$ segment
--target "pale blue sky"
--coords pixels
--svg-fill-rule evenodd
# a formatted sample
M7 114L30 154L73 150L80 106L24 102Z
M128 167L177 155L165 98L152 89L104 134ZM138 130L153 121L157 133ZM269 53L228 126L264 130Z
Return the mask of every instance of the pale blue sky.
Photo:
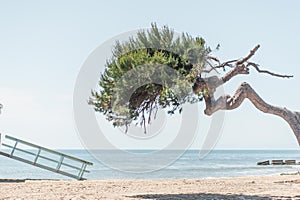
M300 52L300 3L296 1L204 1L144 1L4 1L0 0L0 64L1 68L0 89L0 101L4 106L3 112L0 116L0 132L23 138L53 148L81 148L81 144L75 129L73 117L72 98L76 78L83 62L96 47L110 38L126 31L149 27L151 22L156 22L159 26L168 25L179 32L186 32L204 37L208 45L215 46L221 43L221 49L214 54L224 60L244 56L257 44L261 44L261 48L253 60L260 63L262 67L273 71L296 75L293 79L288 80L271 77L251 71L251 75L247 77L241 76L225 86L226 91L231 94L242 81L248 81L266 101L276 105L285 106L293 110L300 110L299 104L300 96L298 88L300 81L300 67L297 60ZM275 149L286 148L299 149L294 136L287 124L281 119L277 117L260 113L247 101L241 108L227 113L223 133L216 148ZM192 148L198 148L201 143L201 136L195 140ZM205 122L207 117L200 113Z

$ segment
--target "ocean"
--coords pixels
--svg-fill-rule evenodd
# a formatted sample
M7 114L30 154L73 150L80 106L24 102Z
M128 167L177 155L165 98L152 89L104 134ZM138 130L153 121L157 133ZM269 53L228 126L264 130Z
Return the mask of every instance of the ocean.
M259 175L270 175L284 173L291 173L300 171L300 165L289 166L285 165L279 166L257 166L257 162L265 160L283 159L281 160L294 159L300 162L300 150L213 150L205 157L199 160L199 151L195 150L186 151L181 157L171 164L161 169L151 172L138 173L126 172L111 168L102 163L98 160L86 150L58 150L58 151L86 160L94 163L94 165L87 168L91 172L83 174L86 179L159 179L190 178L201 178L224 177L252 176ZM42 169L17 161L1 156L0 157L0 179L70 179L70 178ZM124 160L120 159L120 166L132 165L131 160ZM151 153L151 151L139 150L133 153ZM151 163L159 165L159 161ZM170 152L165 152L167 158Z

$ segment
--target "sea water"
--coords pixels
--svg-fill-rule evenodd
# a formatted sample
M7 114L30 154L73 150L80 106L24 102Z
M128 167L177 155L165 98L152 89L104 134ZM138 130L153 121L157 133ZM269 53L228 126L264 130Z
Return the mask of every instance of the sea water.
M300 161L300 150L213 150L205 157L201 159L199 157L199 151L195 150L191 150L187 151L173 163L153 172L139 173L124 172L116 169L111 168L102 163L100 159L95 157L86 150L57 150L59 151L94 163L93 166L88 166L89 173L85 173L84 177L88 179L162 179L185 178L200 178L223 177L253 176L258 175L270 175L284 173L291 173L300 171L300 165L288 166L289 165L273 166L257 166L257 162L265 160L272 160L276 159L285 160L292 159ZM15 160L0 156L0 179L12 179L16 178L21 179L69 179L69 178L58 174L23 163ZM119 165L129 165L131 161L122 160ZM139 150L132 153L151 153L151 151L143 150L144 151ZM151 163L159 165L159 161ZM166 157L171 152L165 152Z

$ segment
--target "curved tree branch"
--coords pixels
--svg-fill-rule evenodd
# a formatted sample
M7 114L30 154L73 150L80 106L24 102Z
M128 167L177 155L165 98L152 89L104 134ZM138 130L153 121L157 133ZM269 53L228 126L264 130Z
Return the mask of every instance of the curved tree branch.
M299 146L300 144L300 113L291 111L286 108L276 107L278 106L273 106L265 102L253 89L248 83L245 82L240 85L235 94L231 97L228 95L224 95L220 97L215 101L213 97L209 96L205 100L206 104L205 115L211 115L219 110L232 110L240 106L246 98L250 100L254 105L257 109L265 113L276 115L282 118L289 124L293 131L297 139Z

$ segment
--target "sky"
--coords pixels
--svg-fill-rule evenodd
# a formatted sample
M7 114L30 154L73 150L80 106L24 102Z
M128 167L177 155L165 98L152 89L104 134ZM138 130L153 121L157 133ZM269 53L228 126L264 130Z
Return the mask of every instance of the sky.
M160 26L167 25L177 32L187 32L194 36L200 36L204 38L209 46L214 47L220 44L221 49L212 53L224 61L245 56L256 44L260 44L261 48L253 58L262 68L281 73L294 75L293 79L282 79L258 73L252 70L250 75L236 77L224 87L226 93L233 94L241 82L247 81L261 96L267 102L294 110L300 110L299 104L300 96L298 89L300 82L300 69L297 58L300 52L300 3L296 1L261 1L257 0L247 1L194 1L190 0L184 1L117 1L113 0L109 1L6 1L0 0L0 101L4 106L0 119L0 132L27 140L48 147L58 149L85 148L84 143L78 133L74 119L73 102L73 93L77 77L83 64L92 52L103 43L120 34L137 29L150 27L151 22L155 22ZM297 142L287 123L280 118L257 111L252 104L247 101L240 108L226 113L222 134L216 144L216 149L299 149ZM162 139L161 145L153 144L150 139L147 144L132 139L128 139L100 117L99 122L105 133L112 133L112 140L118 141L119 145L125 148L159 148L167 143L170 138L174 137L173 130L178 129L178 117L171 117L166 125L164 133L171 135ZM199 105L199 115L200 121L197 134L190 147L196 149L201 147L211 119L203 114L204 105Z

